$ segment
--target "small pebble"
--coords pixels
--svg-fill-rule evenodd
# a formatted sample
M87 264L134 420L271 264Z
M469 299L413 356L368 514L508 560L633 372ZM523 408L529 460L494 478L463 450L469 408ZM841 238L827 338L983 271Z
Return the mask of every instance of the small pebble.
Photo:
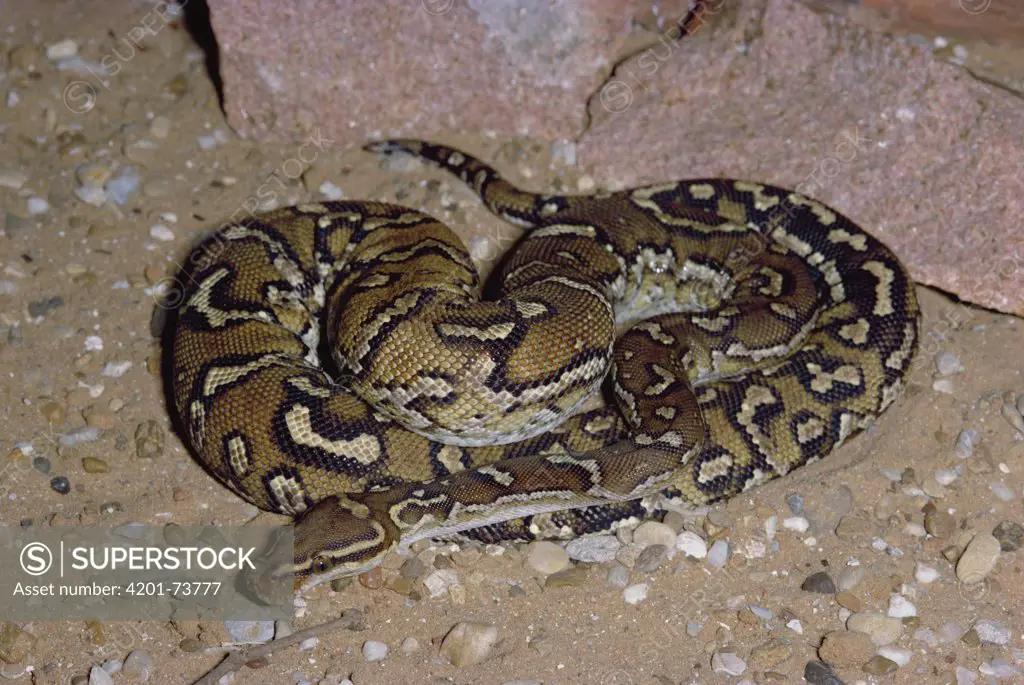
M930 584L939 578L939 572L935 569L926 565L922 562L918 561L915 568L915 578L919 583L926 584Z
M268 642L273 639L274 635L275 627L274 621L230 620L224 622L225 628L229 634L236 643L263 643Z
M460 622L453 627L442 642L440 650L441 656L447 659L453 666L460 667L478 664L488 659L499 637L498 629L494 626L486 624L471 622Z
M887 646L879 648L877 654L886 658L895 663L900 667L908 665L914 653L909 650Z
M887 613L888 617L901 618L916 616L918 611L914 605L901 595L895 594L890 597Z
M955 393L955 386L950 378L940 378L933 381L932 387L935 391L951 395Z
M129 677L139 682L144 682L148 681L152 674L153 668L152 658L148 651L142 650L134 650L129 654L124 663L123 672Z
M1007 645L1012 637L1012 632L997 622L987 619L981 619L974 623L973 629L983 643L987 643L999 645Z
M956 531L956 522L953 516L946 512L937 510L929 513L925 516L924 525L927 532L937 538L942 539L950 537Z
M696 533L689 531L684 531L676 537L675 545L677 550L681 551L687 556L700 559L707 557L708 549L706 541Z
M724 540L719 539L713 543L707 554L707 560L710 565L716 568L723 568L728 561L729 557L729 544Z
M864 579L866 572L863 566L847 566L839 574L837 586L840 591L847 591L851 590L855 587Z
M625 567L619 564L616 564L610 568L607 575L607 581L611 586L624 589L628 584L629 570Z
M1008 663L1005 659L996 658L989 662L983 662L979 668L979 672L984 675L989 675L998 678L1008 678L1022 675L1022 671Z
M868 634L876 646L883 646L896 641L902 634L905 625L900 619L889 617L882 614L870 612L852 614L847 621L847 628L852 631Z
M846 668L862 664L873 656L876 648L868 634L853 631L837 630L826 633L818 650L819 657L824 661L838 668Z
M109 466L105 460L93 457L83 457L82 462L83 470L87 473L93 474L100 473L105 473L109 471Z
M787 505L794 516L798 516L802 515L804 508L804 498L801 494L791 493L786 498Z
M627 604L635 605L646 599L648 592L648 586L645 582L640 584L635 584L625 588L623 592L623 597Z
M151 226L149 233L151 237L157 240L168 242L175 240L175 234L166 226L162 224L158 224Z
M1002 415L1016 432L1020 434L1024 434L1024 416L1014 407L1009 404L1004 404L1000 410ZM32 213L31 204L30 205L29 213Z
M70 39L65 39L58 42L48 45L46 49L46 58L55 62L73 57L77 54L78 46L74 40Z
M808 576L801 585L801 590L808 592L812 592L824 594L835 594L836 587L832 579L827 572L821 571Z
M898 669L898 665L886 657L879 655L874 655L862 668L863 672L872 675L885 675L893 673Z
M633 533L633 542L643 548L649 547L653 545L662 545L670 549L675 552L676 533L672 528L663 523L655 521L647 521L638 526Z
M967 631L963 626L951 621L947 621L940 626L936 634L939 641L944 644L950 644L960 639Z
M100 666L93 666L90 670L89 674L88 685L114 685L114 682L110 674Z
M642 552L636 558L633 569L640 573L651 573L658 569L665 560L669 558L669 548L661 544L656 544L644 548Z
M27 209L30 216L36 216L45 213L50 210L50 205L47 200L39 197L30 197L27 202Z
M784 519L783 526L786 529L801 533L806 532L809 528L809 520L801 516L795 516Z
M1000 542L992 535L988 533L978 533L973 537L956 564L956 575L959 580L966 585L974 584L983 581L995 567L998 561L1001 550Z
M996 497L1005 502L1013 501L1016 497L1016 493L1008 486L1000 482L994 482L989 485L990 490L996 495Z
M381 661L387 657L389 650L388 646L384 643L372 640L367 640L362 647L362 654L366 662L372 662Z
M107 195L103 188L97 187L78 187L73 190L73 193L78 199L87 204L98 207L104 205L107 200Z
M418 651L420 645L418 640L413 637L407 637L402 641L401 649L404 654L408 655Z
M1024 527L1015 522L1009 521L1003 521L992 530L992 535L999 541L1002 552L1014 552L1021 548L1024 537Z
M606 563L614 560L617 552L622 547L622 543L613 535L591 535L576 538L569 542L565 549L568 558L590 563Z
M811 685L843 685L843 681L837 676L829 665L821 661L814 660L806 663L804 670L803 677L805 681Z
M943 351L936 355L935 360L936 368L940 376L948 376L963 373L965 369L957 355L949 351Z
M978 677L976 673L967 669L962 666L958 665L955 670L956 685L974 685Z
M64 476L58 476L51 479L50 484L51 489L60 494L65 495L69 493L71 488L69 480Z
M745 671L747 667L746 662L733 652L727 651L716 651L712 659L712 668L714 672L734 676L742 675Z
M977 436L977 430L970 428L961 431L958 435L955 447L955 451L958 456L965 458L972 456Z
M535 571L545 575L549 575L567 569L571 564L569 555L564 548L550 541L537 541L529 544L526 550L526 564Z

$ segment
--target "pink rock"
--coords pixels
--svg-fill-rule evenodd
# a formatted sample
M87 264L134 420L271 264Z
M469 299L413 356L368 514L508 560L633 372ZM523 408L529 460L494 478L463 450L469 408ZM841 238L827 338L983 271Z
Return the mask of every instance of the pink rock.
M505 137L573 138L584 129L586 100L610 69L619 45L629 33L635 0L528 0L520 3L495 0L414 0L407 2L375 2L371 0L309 0L297 4L283 0L209 0L210 14L220 51L225 103L229 122L241 135L264 139L297 139L317 130L338 145L361 143L374 136L412 134L427 138L441 133L490 131Z
M794 0L731 3L699 31L671 49L662 45L623 62L592 103L592 125L578 143L579 160L608 188L703 176L734 176L794 188L832 205L888 243L908 265L917 281L957 293L963 299L1006 312L1024 314L1024 111L1015 97L973 79L965 70L939 62L926 53L828 15L818 15Z

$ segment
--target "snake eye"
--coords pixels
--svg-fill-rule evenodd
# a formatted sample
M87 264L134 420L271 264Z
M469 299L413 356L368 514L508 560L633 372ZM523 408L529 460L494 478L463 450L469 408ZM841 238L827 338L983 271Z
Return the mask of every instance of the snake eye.
M324 557L318 557L313 560L312 565L312 570L317 573L323 573L327 571L331 566L331 565L328 559Z

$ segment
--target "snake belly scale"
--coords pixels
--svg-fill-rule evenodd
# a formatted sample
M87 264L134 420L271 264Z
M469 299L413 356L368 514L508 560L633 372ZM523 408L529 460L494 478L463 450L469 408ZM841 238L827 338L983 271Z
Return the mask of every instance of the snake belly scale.
M206 468L227 487L261 508L298 517L294 565L256 580L255 584L291 574L299 593L321 582L372 568L388 551L425 537L467 536L486 541L575 536L633 524L669 505L697 506L719 501L827 455L877 417L900 394L918 345L920 316L912 281L892 252L836 210L786 189L734 179L695 179L586 196L535 194L519 190L482 161L452 148L411 140L392 140L366 146L377 154L410 154L450 171L472 187L493 213L527 230L499 270L500 297L482 301L479 279L466 248L451 230L428 215L401 206L372 202L320 202L279 209L224 228L197 250L178 313L172 349L172 394L190 444ZM599 410L577 411L605 383L613 403ZM338 370L332 378L319 359L328 348Z

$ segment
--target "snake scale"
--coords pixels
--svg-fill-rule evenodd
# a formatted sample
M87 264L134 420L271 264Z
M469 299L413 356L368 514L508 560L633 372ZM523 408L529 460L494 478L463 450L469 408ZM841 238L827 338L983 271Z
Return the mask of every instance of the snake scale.
M318 202L277 209L223 228L196 252L172 339L172 394L190 444L209 472L257 507L297 517L294 565L265 574L254 585L290 575L299 594L324 581L369 570L389 551L426 537L468 536L486 542L568 537L633 525L669 506L699 506L722 500L831 453L875 418L899 396L918 344L920 315L911 278L889 249L830 207L786 189L733 179L696 179L591 195L543 195L521 191L484 162L453 148L411 140L391 140L366 146L381 155L408 154L446 169L471 186L493 213L527 230L498 271L499 297L481 300L478 274L461 240L437 219L405 207L375 202ZM576 411L605 383L612 402L602 410ZM326 349L334 360L334 376L320 360Z

